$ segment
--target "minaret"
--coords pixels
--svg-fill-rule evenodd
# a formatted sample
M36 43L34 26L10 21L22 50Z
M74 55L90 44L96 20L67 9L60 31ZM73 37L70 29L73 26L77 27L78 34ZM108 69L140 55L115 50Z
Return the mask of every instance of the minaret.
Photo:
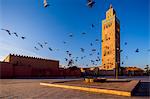
M102 65L101 69L106 70L112 70L116 68L119 68L120 66L120 23L116 15L116 13L112 6L111 4L107 12L106 13L106 20L105 18L102 22Z

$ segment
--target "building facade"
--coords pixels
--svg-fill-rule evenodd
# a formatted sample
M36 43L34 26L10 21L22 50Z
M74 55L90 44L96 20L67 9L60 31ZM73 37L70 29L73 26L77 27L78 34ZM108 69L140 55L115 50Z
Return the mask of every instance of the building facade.
M18 55L10 54L1 62L0 63L0 78L35 78L48 77L46 78L53 77L58 77L71 76L80 77L81 74L80 69L67 69L59 68L59 61L57 60L44 59L42 58L33 57Z
M117 17L116 14L115 10L113 8L111 4L110 7L106 13L106 20L105 18L102 22L102 64L101 69L106 70L112 70L116 68L119 68L120 66L120 22Z

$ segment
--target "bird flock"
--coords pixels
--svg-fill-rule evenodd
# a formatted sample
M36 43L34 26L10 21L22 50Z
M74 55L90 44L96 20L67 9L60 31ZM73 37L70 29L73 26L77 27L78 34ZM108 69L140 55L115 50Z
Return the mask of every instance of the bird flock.
M93 45L96 43L102 44L100 43L104 41L97 38L95 38L95 41L90 43L89 45L90 47L91 48L89 53L85 55L84 53L88 51L88 50L82 47L78 48L81 53L82 53L81 56L73 56L73 54L70 50L66 50L64 53L66 54L66 57L64 57L64 61L67 62L67 66L70 67L68 66L73 66L75 63L80 62L80 61L85 59L85 58L89 57L88 59L91 59L89 60L91 64L97 66L100 62L101 61L100 54L100 49L93 48L95 47ZM48 42L44 41L45 42L37 42L35 46L34 45L34 50L39 51L41 49L45 48L45 47L51 52L58 51L62 51L59 49L53 48L48 46ZM28 39L24 36L22 36L15 32L11 32L11 31L7 29L3 29L3 28L0 30L7 32L5 33L9 33L7 34L11 36L13 35L17 37L17 38L21 38L23 40ZM87 5L90 9L91 8L95 5L96 2L93 0L87 0ZM48 0L44 0L44 6L46 9L49 5L47 1ZM75 37L74 36L74 34L72 33L68 33L68 37L71 38ZM137 53L139 53L139 48L136 48L134 52ZM83 36L87 34L86 32L82 32L81 35ZM91 24L91 28L94 28L95 26L95 24ZM68 43L67 41L64 41L62 42L64 45ZM126 46L129 44L126 42L123 44ZM83 64L81 65L89 66L89 64ZM122 53L123 51L122 49L118 52ZM91 57L93 56L96 58L92 59ZM128 56L125 56L126 59L128 59ZM122 61L121 64L124 64L124 61ZM146 50L149 52L150 52L150 49ZM99 44L98 46L100 46Z

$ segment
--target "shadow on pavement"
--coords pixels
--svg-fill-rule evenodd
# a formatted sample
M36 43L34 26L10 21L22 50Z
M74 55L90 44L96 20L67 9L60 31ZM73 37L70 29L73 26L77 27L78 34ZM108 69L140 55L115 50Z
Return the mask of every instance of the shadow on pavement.
M134 96L150 96L150 82L140 82L139 86L136 91L135 90Z

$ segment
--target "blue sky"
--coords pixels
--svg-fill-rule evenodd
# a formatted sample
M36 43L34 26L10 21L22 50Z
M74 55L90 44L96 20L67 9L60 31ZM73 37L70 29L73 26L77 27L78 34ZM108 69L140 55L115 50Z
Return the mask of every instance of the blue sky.
M74 64L85 67L86 63L90 65L88 66L92 66L90 62L91 59L96 59L97 55L90 56L87 54L91 53L91 49L96 48L98 53L100 53L99 57L101 57L101 43L95 42L96 37L101 41L101 32L102 20L105 19L105 13L108 9L111 3L116 11L118 19L119 17L121 28L121 47L124 51L121 54L121 59L125 63L121 66L137 66L143 68L146 64L150 64L150 52L147 51L150 47L149 14L149 0L95 0L96 2L93 8L88 8L86 5L86 0L48 0L49 4L52 5L47 8L43 8L43 0L0 0L0 28L8 29L12 32L16 32L20 36L25 36L27 39L23 40L19 37L15 37L15 35L9 35L4 31L0 30L0 60L3 60L5 56L6 56L10 53L48 58L53 59L60 60L60 64L67 64L64 59L65 57L69 58L65 51L70 50L73 57L77 57L86 56L86 58ZM45 45L44 48L40 48L36 42L44 43L44 41L48 42L48 45ZM60 49L57 51L52 52L48 50L48 46L54 49ZM80 50L81 47L85 48L85 52L83 54ZM37 46L40 50L38 51L34 50L34 46ZM72 32L73 36L71 39L68 35ZM139 48L139 53L135 53L136 48ZM91 24L95 24L95 28L91 28ZM83 36L81 33L83 32L87 34ZM63 44L63 40L67 42L66 44ZM93 47L90 46L90 43L93 43ZM126 46L123 43L128 42ZM128 59L124 58L128 55ZM98 65L102 64L99 61Z

